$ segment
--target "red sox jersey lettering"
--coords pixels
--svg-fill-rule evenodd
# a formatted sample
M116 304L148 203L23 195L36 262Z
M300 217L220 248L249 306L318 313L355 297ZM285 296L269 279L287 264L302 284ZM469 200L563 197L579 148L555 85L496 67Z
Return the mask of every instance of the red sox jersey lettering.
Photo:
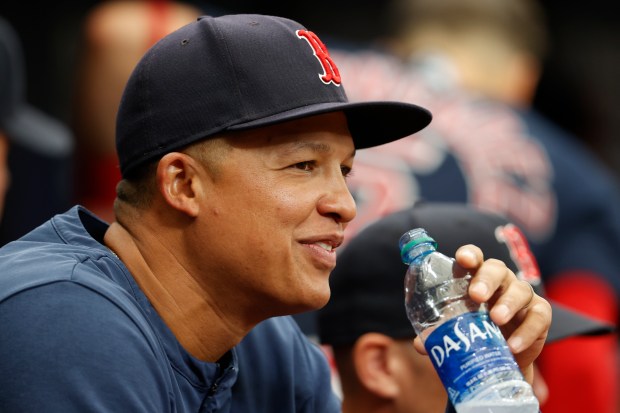
M339 87L341 83L341 77L338 68L330 56L326 47L323 42L319 39L317 35L310 31L304 30L297 30L296 33L298 38L306 40L312 49L315 57L317 58L323 68L323 74L319 74L319 77L323 83L327 84L331 83Z

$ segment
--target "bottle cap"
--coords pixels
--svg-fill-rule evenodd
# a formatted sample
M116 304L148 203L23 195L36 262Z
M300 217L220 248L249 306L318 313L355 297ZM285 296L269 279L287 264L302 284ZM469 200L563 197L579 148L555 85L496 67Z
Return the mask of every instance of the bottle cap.
M426 244L431 246L433 250L436 250L438 245L433 238L428 235L425 229L421 228L417 228L408 231L402 235L399 241L399 245L401 252L401 258L404 264L409 264L411 260L409 254L415 247L419 245Z

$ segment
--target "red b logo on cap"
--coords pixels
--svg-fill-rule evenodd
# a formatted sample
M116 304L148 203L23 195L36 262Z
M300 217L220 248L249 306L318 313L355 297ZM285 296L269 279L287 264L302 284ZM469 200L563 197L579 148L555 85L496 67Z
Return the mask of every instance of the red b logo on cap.
M496 239L500 242L504 242L509 250L511 257L517 266L520 273L522 279L529 282L535 286L541 282L540 271L535 258L530 248L526 238L519 228L512 224L508 224L496 228L495 233Z
M338 69L331 57L330 57L326 47L315 33L305 30L297 30L296 33L299 38L306 40L313 50L314 55L319 61L323 69L324 73L319 75L319 77L323 83L327 84L331 83L339 87L341 83L341 77Z

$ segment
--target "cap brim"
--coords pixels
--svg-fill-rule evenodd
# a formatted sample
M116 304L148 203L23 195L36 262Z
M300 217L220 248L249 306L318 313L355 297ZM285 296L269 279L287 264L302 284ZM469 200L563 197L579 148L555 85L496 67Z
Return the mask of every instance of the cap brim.
M68 128L60 122L31 106L27 105L20 105L20 107L13 113L9 119L6 119L3 127L10 141L24 146L39 153L54 157L65 156L73 150L73 140L72 135Z
M231 130L244 130L283 122L316 115L340 111L345 113L350 131L357 149L361 149L381 145L414 134L428 125L432 119L431 113L426 109L413 104L399 102L377 101L375 102L332 102L305 106L252 121L233 125L226 129Z
M614 326L592 318L569 309L560 304L549 300L552 307L552 322L548 333L547 342L551 342L574 336L593 336L611 333L615 330Z

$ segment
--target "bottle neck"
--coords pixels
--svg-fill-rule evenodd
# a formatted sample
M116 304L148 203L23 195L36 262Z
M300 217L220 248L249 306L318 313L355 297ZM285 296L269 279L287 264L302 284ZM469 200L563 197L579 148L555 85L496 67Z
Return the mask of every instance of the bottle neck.
M435 243L423 243L417 245L409 250L405 250L402 258L405 263L410 265L414 263L419 262L426 256L431 253L436 251Z

